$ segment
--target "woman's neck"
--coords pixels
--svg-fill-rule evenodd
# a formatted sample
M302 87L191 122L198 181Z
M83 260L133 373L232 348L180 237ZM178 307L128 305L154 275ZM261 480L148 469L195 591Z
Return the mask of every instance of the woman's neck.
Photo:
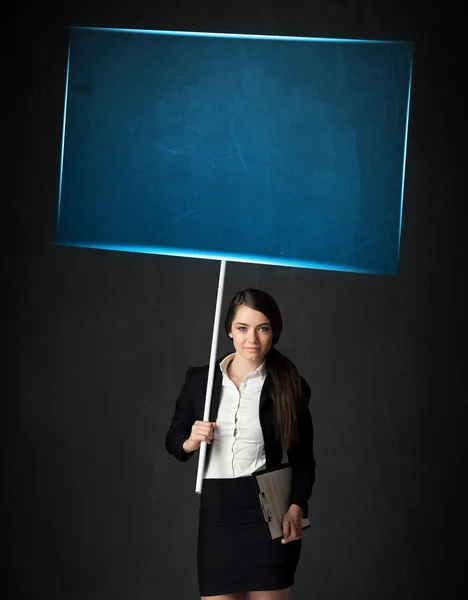
M244 359L236 353L233 359L228 366L228 371L229 375L234 377L237 379L242 380L248 375L257 369L261 365L263 361L258 363L252 361L248 361Z

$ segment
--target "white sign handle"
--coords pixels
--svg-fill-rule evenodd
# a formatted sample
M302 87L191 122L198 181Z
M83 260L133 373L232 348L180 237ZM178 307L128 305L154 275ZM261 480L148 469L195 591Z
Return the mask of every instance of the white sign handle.
M214 378L214 371L216 360L219 329L223 295L224 284L226 265L226 261L222 260L221 262L218 287L213 330L207 385L204 410L203 420L208 422L209 418ZM207 446L206 442L202 442L200 446L196 486L196 493L201 494L205 466L206 452Z

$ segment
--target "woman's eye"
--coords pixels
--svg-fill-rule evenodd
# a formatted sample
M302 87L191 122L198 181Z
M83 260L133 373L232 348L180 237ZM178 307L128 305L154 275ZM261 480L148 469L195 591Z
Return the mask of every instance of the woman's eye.
M270 330L270 328L265 326L266 327L262 327L261 326L260 331L265 332L271 331Z
M244 327L238 327L238 330L240 331L244 331L247 329Z

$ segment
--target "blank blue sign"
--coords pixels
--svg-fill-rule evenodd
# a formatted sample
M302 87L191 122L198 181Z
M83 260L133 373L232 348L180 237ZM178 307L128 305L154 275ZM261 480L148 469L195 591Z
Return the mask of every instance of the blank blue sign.
M413 44L406 42L390 42L123 30L95 28L71 28L65 109L57 243L66 245L347 271L396 274L398 267Z

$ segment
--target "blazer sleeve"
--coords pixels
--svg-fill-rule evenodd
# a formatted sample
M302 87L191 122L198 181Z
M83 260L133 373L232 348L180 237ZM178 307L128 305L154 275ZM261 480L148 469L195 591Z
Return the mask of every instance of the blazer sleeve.
M184 384L175 405L175 409L169 429L166 435L165 444L167 451L180 461L185 462L191 458L194 452L186 453L182 447L183 443L189 438L194 421L194 411L193 404L195 395L193 369L192 367L187 371Z
M315 479L315 467L316 463L313 450L313 426L311 414L309 408L309 403L311 395L311 391L306 381L301 377L303 393L302 401L298 409L298 441L287 451L289 463L292 467L292 485L290 499L290 504L298 504L302 509L304 518L308 517L308 501L312 493L312 489Z

